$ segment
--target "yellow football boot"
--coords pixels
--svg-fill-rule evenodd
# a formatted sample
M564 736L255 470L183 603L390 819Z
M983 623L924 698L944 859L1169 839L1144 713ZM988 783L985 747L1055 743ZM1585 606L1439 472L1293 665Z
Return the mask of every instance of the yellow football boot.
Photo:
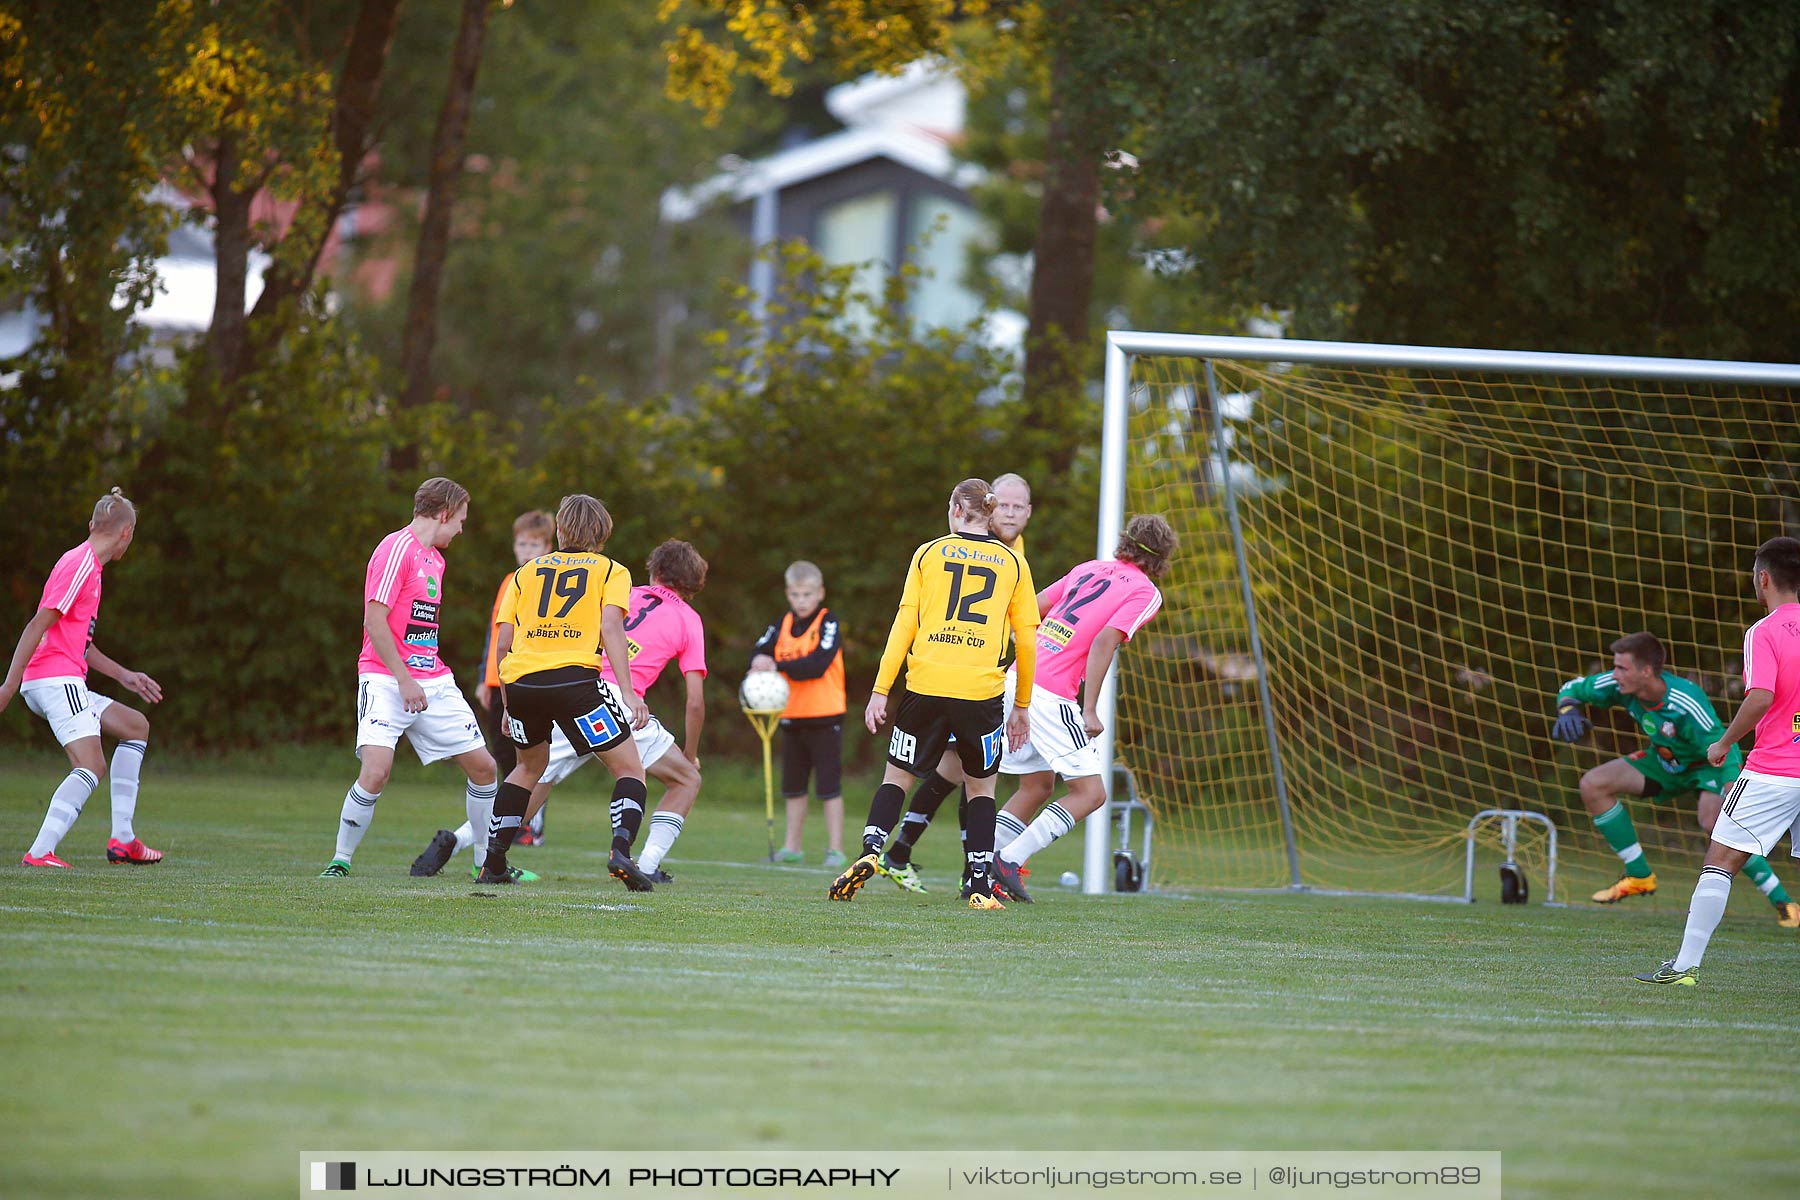
M1612 904L1633 896L1653 894L1658 887L1654 873L1644 877L1635 877L1628 874L1621 876L1617 882L1593 894L1592 901L1602 904Z

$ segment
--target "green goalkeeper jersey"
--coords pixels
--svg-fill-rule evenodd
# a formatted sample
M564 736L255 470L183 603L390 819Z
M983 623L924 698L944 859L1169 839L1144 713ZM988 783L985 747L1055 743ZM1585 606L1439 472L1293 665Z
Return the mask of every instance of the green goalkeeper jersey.
M1599 707L1624 707L1637 728L1649 738L1650 752L1632 756L1633 764L1648 778L1661 780L1667 791L1700 790L1717 791L1736 778L1742 764L1742 753L1736 746L1731 747L1722 766L1713 769L1706 759L1706 749L1726 731L1706 693L1694 683L1666 671L1661 676L1667 690L1660 706L1650 707L1635 697L1623 695L1610 671L1567 681L1558 692L1557 709L1576 703Z

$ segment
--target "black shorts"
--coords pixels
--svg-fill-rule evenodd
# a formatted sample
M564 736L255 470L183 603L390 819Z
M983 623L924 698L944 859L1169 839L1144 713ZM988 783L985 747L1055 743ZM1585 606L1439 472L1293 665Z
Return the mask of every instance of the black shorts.
M552 725L561 727L578 756L611 749L631 736L630 719L593 668L565 667L530 674L505 685L507 733L513 743L521 748L540 745L550 740Z
M999 695L982 701L930 696L907 692L895 713L888 753L888 762L919 776L935 768L952 736L967 778L987 779L997 772L1004 748L1004 697Z
M841 795L841 769L842 717L793 718L782 722L782 795L786 798L804 798L808 792L808 780L810 775L817 795L822 800Z

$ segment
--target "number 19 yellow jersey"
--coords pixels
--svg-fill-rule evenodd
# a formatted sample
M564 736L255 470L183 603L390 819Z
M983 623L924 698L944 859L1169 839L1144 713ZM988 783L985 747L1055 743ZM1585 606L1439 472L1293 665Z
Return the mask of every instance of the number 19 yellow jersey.
M599 667L601 663L601 611L607 604L629 612L631 578L628 570L601 553L556 551L528 561L516 571L503 594L496 621L515 626L510 652L498 665L503 683L512 683L529 674L569 666Z
M1029 705L1035 665L1035 630L1041 620L1030 570L1025 558L992 535L951 534L921 545L914 553L874 689L884 695L893 687L903 658L908 669L907 689L917 694L959 699L987 700L1004 691L1008 625L1018 648L1016 705Z

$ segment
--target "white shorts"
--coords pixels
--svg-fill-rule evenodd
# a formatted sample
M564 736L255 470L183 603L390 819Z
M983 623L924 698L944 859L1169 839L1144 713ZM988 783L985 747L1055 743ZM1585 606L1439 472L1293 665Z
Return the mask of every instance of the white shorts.
M1066 779L1100 775L1101 765L1097 746L1086 734L1080 706L1075 702L1043 689L1035 689L1029 709L1030 719L1030 740L1017 751L1007 750L999 768L1002 773L1018 775L1052 770Z
M1790 854L1800 859L1800 778L1774 775L1744 770L1729 788L1711 836L1712 840L1746 853L1766 855L1773 853L1783 835L1790 836Z
M541 780L552 785L562 782L594 755L576 755L572 745L559 726L553 726L550 740L549 761ZM675 745L675 739L653 714L645 728L630 730L642 764L647 769ZM602 679L599 684L609 691L621 709L625 710L626 697L622 689L612 682Z
M18 691L30 710L47 720L60 745L67 745L76 740L101 736L101 714L115 702L90 690L82 677L44 677L25 682Z
M485 741L472 709L450 674L420 682L428 703L423 713L405 712L396 679L384 674L362 673L358 684L356 748L359 757L364 746L395 747L403 735L410 741L421 762L428 764L485 747Z

